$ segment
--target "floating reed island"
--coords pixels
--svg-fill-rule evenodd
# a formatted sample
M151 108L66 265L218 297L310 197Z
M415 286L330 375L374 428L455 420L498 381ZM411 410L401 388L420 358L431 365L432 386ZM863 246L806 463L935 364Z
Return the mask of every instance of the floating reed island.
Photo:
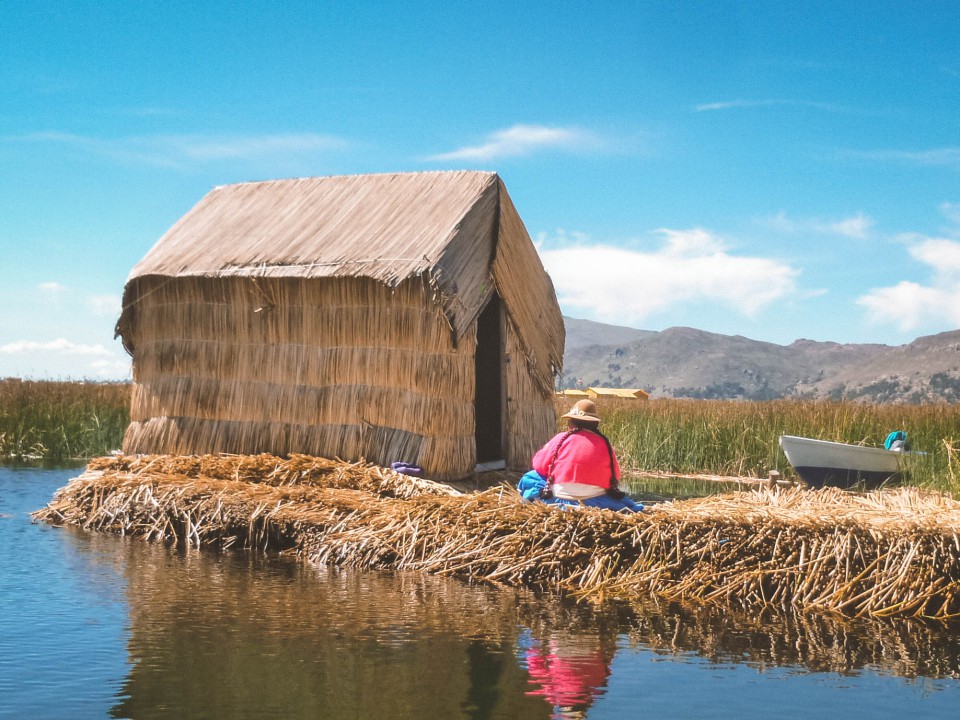
M147 455L96 459L34 516L42 521L187 545L295 553L308 562L367 568L413 569L479 581L553 591L596 602L651 597L702 604L732 604L748 610L775 608L878 617L916 617L943 620L960 619L960 504L947 496L905 488L858 494L827 488L820 490L759 488L699 499L661 503L633 516L592 508L561 509L538 503L524 503L508 484L473 493L364 463L346 463L307 456Z

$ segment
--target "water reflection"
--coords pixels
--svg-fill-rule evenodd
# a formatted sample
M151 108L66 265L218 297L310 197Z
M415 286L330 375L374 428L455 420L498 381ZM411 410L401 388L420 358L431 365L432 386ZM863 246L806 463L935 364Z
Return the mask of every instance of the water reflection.
M859 620L827 615L776 612L748 613L734 610L705 612L676 605L659 607L648 603L646 607L634 607L629 634L635 643L660 653L693 653L717 663L743 663L762 669L769 667L797 667L812 672L833 672L847 675L866 670L902 677L960 678L960 644L955 627L934 623L927 624L914 620Z
M132 627L128 650L134 664L123 690L127 697L114 709L113 716L139 718L183 716L244 718L281 717L469 717L473 718L548 717L542 702L524 696L525 678L514 656L512 640L516 637L514 595L489 588L472 587L434 577L314 570L292 561L193 551L182 553L147 544L127 564Z
M859 622L819 616L778 614L750 615L645 603L596 609L511 589L477 586L435 576L314 569L294 560L171 549L148 543L123 543L130 619L129 655L132 667L113 717L313 717L320 708L324 717L427 717L514 718L581 717L604 693L617 652L640 651L679 657L694 654L714 662L856 674L863 670L910 677L956 677L960 666L960 644L940 627L911 622ZM93 543L116 541L106 536Z
M530 682L537 687L526 694L543 697L552 708L552 717L559 720L583 718L594 699L602 694L610 674L610 665L614 652L612 647L604 648L601 638L596 636L557 631L544 640L537 639L527 632L520 637L521 663L528 671Z
M960 690L960 668L960 636L955 629L909 621L858 621L813 615L702 610L647 601L598 609L520 590L475 585L431 575L316 569L289 558L175 549L136 540L30 525L22 513L46 502L54 488L18 499L0 484L0 625L0 716L22 717L209 718L505 718L624 717L647 711L659 717L755 717L773 701L787 718L791 703L812 717L817 702L878 715L915 707L928 717L952 717ZM842 684L827 684L812 672L840 673ZM29 679L42 693L22 690ZM722 708L709 699L723 692ZM89 710L106 700L103 713Z

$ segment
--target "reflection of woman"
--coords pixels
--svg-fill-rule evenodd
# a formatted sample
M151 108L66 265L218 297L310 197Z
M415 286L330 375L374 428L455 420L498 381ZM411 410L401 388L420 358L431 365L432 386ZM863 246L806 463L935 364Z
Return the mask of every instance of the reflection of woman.
M619 489L620 469L616 455L609 441L599 430L600 419L594 401L585 399L577 402L570 411L561 416L568 419L568 429L554 437L534 455L532 463L533 469L521 478L518 488L526 500L538 499L557 504L580 504L630 512L642 511L644 507L628 497Z
M525 665L534 689L527 692L528 695L542 696L554 709L552 718L559 719L583 717L595 698L602 693L610 673L610 664L599 644L581 637L554 636L542 643L527 637L524 647L521 662Z

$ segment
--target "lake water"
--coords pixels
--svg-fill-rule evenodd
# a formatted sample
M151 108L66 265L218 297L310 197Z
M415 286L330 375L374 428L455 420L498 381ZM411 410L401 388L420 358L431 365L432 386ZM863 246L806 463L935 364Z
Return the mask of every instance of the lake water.
M433 576L319 569L285 558L169 548L158 544L31 523L28 513L41 507L77 470L0 469L0 718L613 718L893 718L956 718L960 709L960 632L909 622L844 622L822 617L755 615L660 606L651 602L596 610L523 591L477 586Z

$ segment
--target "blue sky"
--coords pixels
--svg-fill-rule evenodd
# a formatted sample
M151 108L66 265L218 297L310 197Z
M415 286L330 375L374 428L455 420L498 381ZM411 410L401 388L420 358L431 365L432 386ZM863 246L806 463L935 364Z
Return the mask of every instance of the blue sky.
M798 338L895 345L960 326L960 7L954 2L877 3L847 2L547 3L179 2L3 0L0 51L0 377L129 378L129 359L112 336L126 274L160 236L214 186L243 181L317 175L455 169L494 170L501 175L552 277L565 315L653 330L679 325L785 344Z

